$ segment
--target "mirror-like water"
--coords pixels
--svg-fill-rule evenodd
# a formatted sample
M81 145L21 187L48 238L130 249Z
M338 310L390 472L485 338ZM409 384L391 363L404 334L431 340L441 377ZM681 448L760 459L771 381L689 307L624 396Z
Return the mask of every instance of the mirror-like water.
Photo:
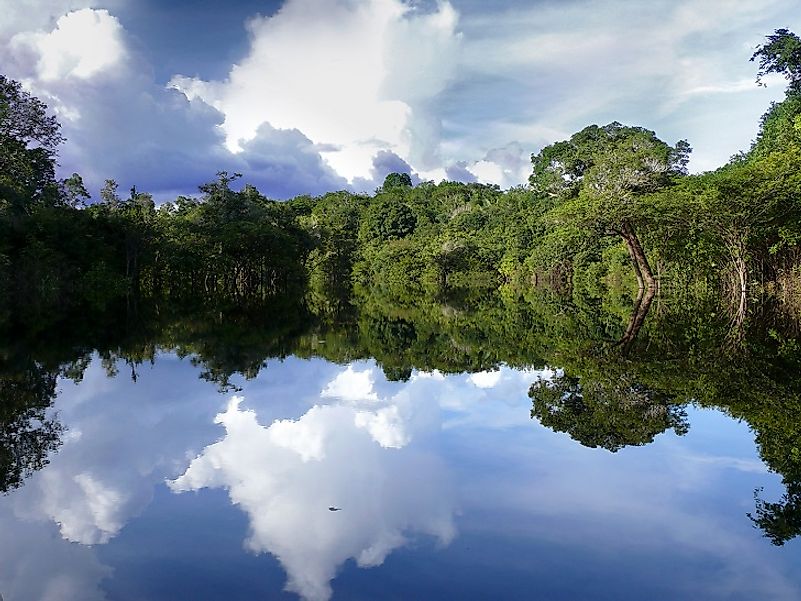
M388 310L363 305L357 316L294 330L292 317L255 319L223 313L166 323L147 317L120 329L114 339L72 337L62 324L60 343L41 332L34 338L7 337L2 363L4 496L0 497L0 590L5 600L332 599L796 599L801 596L798 487L799 439L797 345L775 328L735 331L697 307L653 312L632 346L618 344L630 324L628 314L597 310L495 301L470 311L449 306Z

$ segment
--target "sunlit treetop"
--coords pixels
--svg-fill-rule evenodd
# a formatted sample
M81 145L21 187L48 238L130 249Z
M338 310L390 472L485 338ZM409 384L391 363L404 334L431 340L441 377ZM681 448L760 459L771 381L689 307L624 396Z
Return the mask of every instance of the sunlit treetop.
M757 76L757 83L764 85L761 78L772 73L781 73L789 82L789 88L791 92L801 92L801 38L787 29L777 29L774 34L767 36L767 43L758 46L750 61L759 61L759 70Z

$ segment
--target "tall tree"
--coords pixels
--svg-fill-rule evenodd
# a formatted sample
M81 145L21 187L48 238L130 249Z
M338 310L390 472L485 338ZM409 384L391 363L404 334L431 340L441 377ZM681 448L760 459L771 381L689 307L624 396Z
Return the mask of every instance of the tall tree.
M771 73L780 73L789 81L789 92L801 92L801 38L787 29L776 29L773 35L767 35L767 42L759 46L751 57L751 61L758 61L759 68L756 82L762 84L762 78Z
M387 175L384 181L382 188L385 192L397 188L411 188L413 184L410 175L407 173L402 173L394 172Z
M546 218L561 226L580 229L586 234L584 242L591 242L606 236L619 236L625 241L639 285L648 288L655 287L655 279L637 230L645 214L643 200L646 195L668 186L676 176L686 174L686 166L691 149L687 141L680 141L674 148L657 138L654 132L640 127L631 127L614 122L602 127L592 125L575 134L568 140L550 145L532 157L533 171L529 181L534 193L550 201L554 207Z
M15 213L29 213L32 206L50 194L56 197L55 161L57 148L63 141L59 125L54 116L48 116L46 104L23 89L20 83L0 75L0 207L7 206Z

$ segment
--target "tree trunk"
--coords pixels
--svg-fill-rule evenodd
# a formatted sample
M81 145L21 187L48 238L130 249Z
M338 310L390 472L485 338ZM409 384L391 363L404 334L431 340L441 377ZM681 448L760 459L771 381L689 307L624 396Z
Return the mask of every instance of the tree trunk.
M622 348L624 355L628 353L631 347L644 323L650 309L655 294L653 286L646 289L640 288L632 312L626 331L618 343Z
M621 235L626 243L633 265L640 289L645 288L651 289L655 288L656 282L644 251L634 228L627 220L622 223Z
M728 337L732 347L741 344L744 334L744 326L748 308L749 266L747 259L747 250L744 242L747 237L747 231L728 231L726 237L728 250L730 254L732 263L731 304L731 331Z

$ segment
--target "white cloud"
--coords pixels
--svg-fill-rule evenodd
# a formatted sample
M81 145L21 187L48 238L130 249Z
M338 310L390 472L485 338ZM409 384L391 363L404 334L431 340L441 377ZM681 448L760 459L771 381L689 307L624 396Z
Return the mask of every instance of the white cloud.
M20 32L34 31L52 28L57 19L72 11L76 11L85 8L94 8L100 6L110 9L121 4L125 0L0 0L0 13L2 17L0 21L0 40L7 39Z
M358 371L354 370L352 366L348 366L346 370L341 373L325 387L321 394L322 398L336 398L351 402L368 401L374 401L378 400L377 395L373 388L374 382L374 378L373 371L369 369Z
M67 143L60 153L60 173L81 172L91 191L96 192L106 178L115 178L124 190L133 185L156 194L157 199L172 198L179 193L191 193L220 170L244 173L245 181L256 185L267 195L282 199L301 193L317 193L344 188L347 184L321 157L320 148L295 128L277 129L265 123L260 126L238 156L225 149L223 132L219 128L225 116L201 100L188 100L183 94L154 82L151 69L136 51L120 21L106 10L82 8L53 19L17 20L18 26L38 24L42 29L21 30L0 38L0 60L8 67L7 76L20 80L53 108L62 124Z
M753 85L754 65L747 61L755 45L779 23L797 29L801 26L793 0L772 0L762 3L720 0L638 3L616 0L599 7L591 1L483 4L464 0L418 2L410 0L287 0L274 15L249 20L250 49L221 82L176 75L170 84L184 93L165 90L114 13L127 0L0 0L0 60L6 75L22 81L56 110L69 140L61 155L61 173L81 172L94 192L108 176L119 180L123 190L134 184L163 198L193 191L220 170L236 171L275 198L347 188L368 192L380 185L388 168L409 171L424 179L476 180L505 187L524 183L530 170L529 154L592 123L622 122L647 126L669 142L687 137L695 149L690 166L695 170L717 167L735 152L747 148L770 101L782 97L784 81L768 77L768 90Z
M57 20L54 30L47 32L24 32L11 37L11 48L25 48L38 57L36 67L38 79L47 82L73 77L88 79L106 70L113 68L125 59L125 50L120 22L105 10L94 10L86 8L66 14Z
M297 128L317 144L329 145L332 149L322 153L338 173L349 178L370 178L373 157L379 150L390 150L422 164L435 160L438 137L437 118L426 105L443 90L453 73L459 38L455 31L458 16L448 2L442 2L434 12L423 12L398 0L288 0L275 16L254 18L248 25L252 45L248 56L233 67L226 82L209 82L178 76L171 83L191 98L200 97L225 114L224 128L229 149L237 152L265 121L277 128Z

